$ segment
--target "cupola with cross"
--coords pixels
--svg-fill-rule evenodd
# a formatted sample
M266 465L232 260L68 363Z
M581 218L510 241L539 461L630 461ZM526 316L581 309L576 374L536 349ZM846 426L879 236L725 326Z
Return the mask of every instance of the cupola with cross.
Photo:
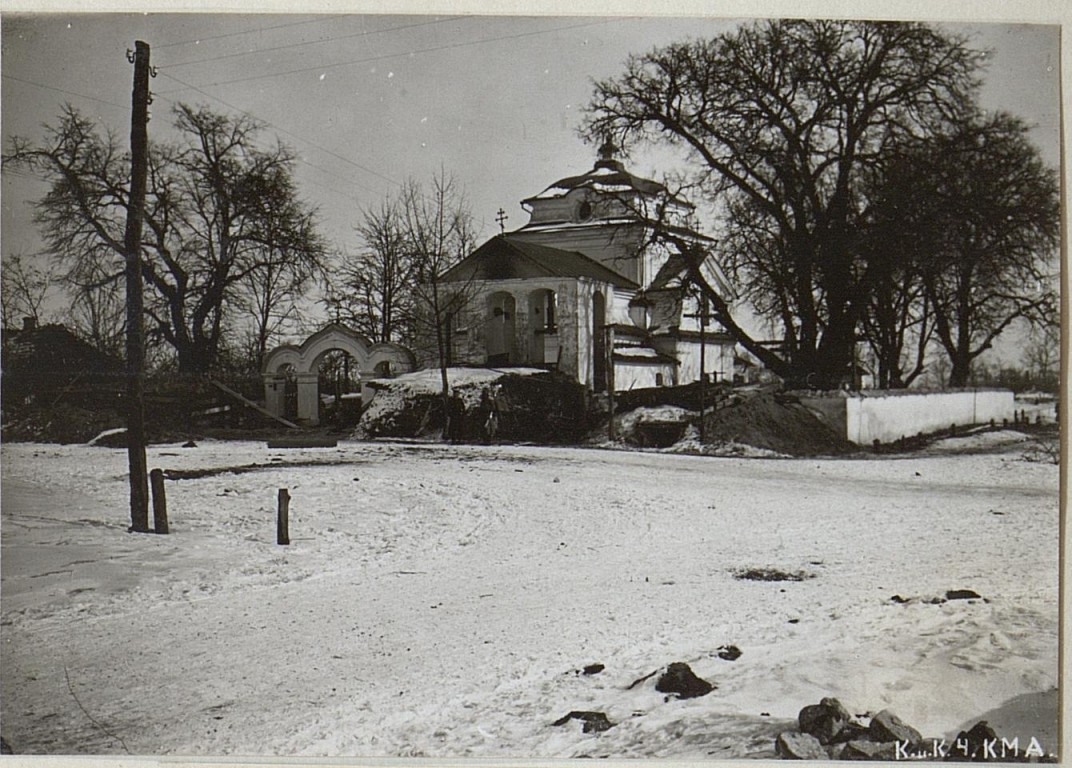
M524 199L521 204L530 214L530 221L510 235L529 242L580 251L642 286L653 279L665 260L648 246L652 226L683 228L686 224L693 207L671 193L664 184L631 173L618 157L618 147L607 137L598 149L598 158L591 170L583 174L565 177L555 182L536 195ZM689 233L696 238L703 238L695 233Z

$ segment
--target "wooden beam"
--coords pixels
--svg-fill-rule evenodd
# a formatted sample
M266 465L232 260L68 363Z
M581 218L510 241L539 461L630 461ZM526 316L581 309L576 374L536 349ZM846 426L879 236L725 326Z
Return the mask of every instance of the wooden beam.
M266 416L292 429L300 429L299 426L271 412L254 402L249 400L234 390L219 382L214 380L210 380L211 384L228 395L236 399Z

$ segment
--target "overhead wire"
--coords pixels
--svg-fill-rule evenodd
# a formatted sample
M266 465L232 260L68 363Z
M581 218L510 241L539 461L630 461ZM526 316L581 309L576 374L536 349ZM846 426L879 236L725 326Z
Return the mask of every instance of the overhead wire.
M207 41L217 40L235 37L248 34L255 34L261 32L325 22L330 21L330 17L319 16L318 18L284 24L273 25L240 31L216 35L204 36L197 38L156 45L154 49L158 50L185 45L198 44Z
M398 185L399 181L376 171L338 153L311 140L298 135L279 125L258 117L261 121L296 140L309 145L335 158L351 165L367 173L391 184ZM248 112L228 102L178 78L163 71L159 71L158 75L166 77L219 103L239 113L255 117Z
M166 64L167 68L177 68L241 57L261 53L265 53L307 46L324 44L373 35L422 27L445 23L450 21L463 20L475 17L469 16L453 16L440 19L373 30L364 30L358 33L322 38L318 40L304 41L248 50L234 53L230 53L208 58L198 59Z
M602 25L627 19L630 17L613 17L580 24L568 25L551 29L525 32L470 41L386 54L341 62L322 64L278 72L261 74L202 84L202 87L215 87L316 71L322 71L353 65L412 55L437 52L491 43ZM163 93L174 93L180 89L162 92Z
M130 105L124 105L109 101L85 94L64 89L29 80L5 73L0 73L0 78L18 82L39 88L86 99L122 109L128 109Z
M207 92L203 89L240 82L283 76L296 73L328 69L396 57L454 49L500 41L516 39L602 25L621 19L615 18L605 18L589 22L567 25L544 30L539 30L426 48L338 63L304 68L288 71L254 76L198 86L187 82L169 73L166 66L157 70L159 74L185 87L163 91L155 94L162 97L189 89L242 114L249 113L219 97ZM313 141L300 136L276 124L264 121L268 125L300 142L305 143L329 155L393 185L397 186L400 182L359 163ZM446 22L453 19L439 19L414 25L407 25L380 31L389 31ZM298 45L313 45L324 41L308 41ZM363 186L351 180L356 186Z
M236 83L319 70L330 69L403 56L436 52L602 25L616 21L624 20L629 17L613 17L584 23L450 44L310 67L207 84L199 86L187 82L165 71L158 70L158 74L178 83L184 88L158 92L153 95L175 104L167 95L185 90L192 90L238 113L252 116L250 113L202 89ZM265 124L295 140L313 147L326 154L393 185L400 185L399 181L359 163L313 141L276 124L258 117ZM320 18L287 24L282 24L186 41L182 41L156 46L156 50L210 39L221 39L275 29L299 26L326 20ZM127 106L83 94L28 80L4 73L2 77L37 87L86 99L122 109ZM448 19L439 19L414 25L403 25L383 32L428 25L463 18L459 16ZM336 175L302 158L303 164L329 175ZM365 186L351 179L343 179L357 186ZM309 45L328 41L309 41L304 43ZM329 190L336 194L342 194L335 190Z
M122 110L128 110L131 106L105 100L82 93L56 87L8 74L3 72L0 77L38 88L101 103ZM370 189L352 179L333 173L302 158L295 158L301 163L320 172L371 191ZM3 175L36 180L40 180L36 176L15 171L5 167ZM316 184L333 193L347 197L359 203L361 202L352 195L313 181L312 183ZM316 145L278 126L271 125L276 129L288 134L297 140ZM174 100L164 97L160 97L174 105ZM227 104L230 108L240 112L237 107ZM339 155L338 158L353 163L353 162ZM210 94L204 93L207 98L214 98ZM393 183L398 183L389 179L384 179ZM361 169L376 173L369 169ZM262 121L270 125L267 121Z

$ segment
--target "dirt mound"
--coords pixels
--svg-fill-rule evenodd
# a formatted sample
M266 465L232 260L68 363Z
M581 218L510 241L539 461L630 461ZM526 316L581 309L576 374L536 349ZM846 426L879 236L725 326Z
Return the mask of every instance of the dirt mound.
M17 418L2 426L3 441L24 441L51 442L65 444L86 442L107 430L125 426L124 416L110 410L90 410L65 403L59 403L52 407L31 407L21 410Z
M731 398L728 404L707 415L705 422L706 439L708 443L738 443L793 456L842 455L860 450L802 405L791 398L763 393L746 397Z
M457 392L465 404L460 433L463 442L481 442L487 413L481 402L484 390L495 389L500 421L496 439L511 442L568 443L579 439L589 426L584 389L570 378L557 373L537 371L506 372L483 369L450 369L451 392ZM445 424L442 396L438 391L438 371L431 377L415 374L382 383L353 434L356 439L387 438L436 438L442 435Z

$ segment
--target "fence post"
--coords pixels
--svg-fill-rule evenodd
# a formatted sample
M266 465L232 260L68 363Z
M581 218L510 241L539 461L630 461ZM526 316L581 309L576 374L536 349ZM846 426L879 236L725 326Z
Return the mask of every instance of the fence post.
M289 504L290 498L288 489L282 487L278 492L277 538L277 544L282 545L289 545L290 541L289 536Z
M150 471L150 483L151 487L154 517L154 532L158 534L168 534L169 530L164 482L164 476L161 469L157 468Z

